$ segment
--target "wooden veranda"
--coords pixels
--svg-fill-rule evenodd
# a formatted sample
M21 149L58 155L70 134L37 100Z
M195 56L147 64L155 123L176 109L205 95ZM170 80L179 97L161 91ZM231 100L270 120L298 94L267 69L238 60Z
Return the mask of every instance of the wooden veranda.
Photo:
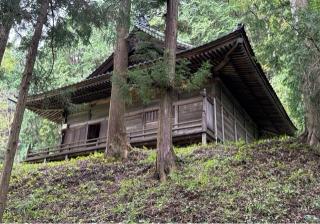
M219 99L211 97L204 93L203 96L198 97L182 101L175 102L173 106L174 107L173 124L172 132L173 134L173 141L176 145L191 144L189 143L201 142L204 144L215 141L225 141L231 138L234 140L241 140L248 142L254 139L254 136L248 130L247 132L246 124L239 120L235 114L235 110L232 111L225 107ZM60 160L83 155L87 155L94 152L106 150L106 137L102 137L84 140L65 144L61 144L37 150L33 149L28 150L25 162L40 162ZM154 147L156 144L158 126L157 122L148 126L144 126L139 130L128 130L127 135L128 139L132 145L137 147L141 146ZM193 119L186 121L179 121L179 111L191 104L200 106L199 109L193 112ZM126 118L130 118L132 116L136 116L142 113L149 113L153 111L156 111L160 108L154 107L147 110L127 113ZM230 136L227 130L231 128L233 129L231 134L235 136ZM230 120L234 120L232 128L229 124ZM228 118L224 117L227 112Z

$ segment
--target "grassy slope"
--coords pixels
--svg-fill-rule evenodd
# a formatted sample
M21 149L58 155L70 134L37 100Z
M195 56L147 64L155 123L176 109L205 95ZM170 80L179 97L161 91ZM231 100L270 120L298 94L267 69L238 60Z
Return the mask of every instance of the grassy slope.
M89 157L55 163L32 165L19 165L15 168L10 191L8 209L5 215L5 220L9 222L89 222L112 221L195 222L215 222L264 221L288 222L293 221L319 221L320 215L320 160L319 153L290 139L277 139L273 140L262 141L249 145L210 145L205 147L197 146L176 149L181 161L179 170L171 175L171 180L164 184L160 184L152 178L155 151L135 150L130 153L130 161L125 164L110 161L103 159L101 154L95 154Z

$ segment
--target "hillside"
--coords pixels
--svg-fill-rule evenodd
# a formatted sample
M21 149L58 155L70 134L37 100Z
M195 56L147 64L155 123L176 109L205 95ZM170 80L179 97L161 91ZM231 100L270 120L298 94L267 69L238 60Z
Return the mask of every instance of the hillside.
M171 175L171 179L165 184L160 184L152 177L155 152L148 150L133 150L130 154L130 161L124 164L103 159L103 154L95 154L89 157L80 158L68 161L35 165L25 164L17 165L14 172L10 191L8 209L5 215L5 221L10 222L93 222L112 221L119 222L123 221L144 222L259 222L265 221L280 222L320 222L320 155L317 151L298 143L293 139L278 139L261 141L248 145L239 144L196 146L175 149L181 160L179 169Z

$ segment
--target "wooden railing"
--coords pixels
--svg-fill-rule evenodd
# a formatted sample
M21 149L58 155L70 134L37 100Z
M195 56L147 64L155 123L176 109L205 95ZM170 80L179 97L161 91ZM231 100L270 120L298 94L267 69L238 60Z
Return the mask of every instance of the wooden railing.
M185 130L190 130L187 132L192 132L194 129L203 127L202 126L202 119L199 119L190 121L185 122L181 122L173 125L172 132L173 130L173 135L182 134L183 134L182 131ZM158 128L156 127L154 128L144 129L136 131L131 131L133 132L128 133L128 137L130 141L134 141L135 138L139 138L155 137L157 134Z
M214 122L214 116L213 111L208 110L209 104L213 109L214 102L205 95L202 97L200 97L177 102L173 104L174 116L172 130L173 137L183 136L187 136L195 134L202 135L202 142L206 143L207 134L213 133L213 126L208 124L209 121ZM82 152L88 152L96 150L106 148L106 137L101 137L99 138L86 140L53 146L37 150L37 152L28 151L26 161L32 161L39 160L51 157L60 156L67 156L75 153ZM157 137L158 127L157 123L155 123L153 128L147 128L144 124L140 130L130 130L127 134L128 140L133 144L143 144L148 142L155 141ZM202 102L202 115L198 116L201 118L194 118L193 120L183 121L179 121L179 107L182 106L195 103L199 103L197 102ZM149 110L145 110L141 112L131 112L130 116L142 113ZM153 108L154 111L158 108ZM212 119L207 119L210 117Z
M39 156L47 157L51 155L60 154L68 154L68 152L73 152L76 148L77 150L93 148L98 148L106 144L106 137L102 138L88 139L88 140L70 143L68 144L62 144L54 146L41 149L40 149L36 152L28 152L27 155L27 159L35 157L41 157Z
M80 152L93 151L99 149L106 148L106 137L102 137L104 138L99 138L65 144L58 145L37 150L37 152L28 151L26 161L30 161L52 157L57 156L67 156L74 153ZM187 134L191 134L197 132L201 133L202 129L202 118L197 120L182 122L177 124L173 124L173 136L175 136ZM148 141L152 140L156 140L157 134L157 128L151 128L147 129L129 132L127 135L129 139L129 141L134 143Z

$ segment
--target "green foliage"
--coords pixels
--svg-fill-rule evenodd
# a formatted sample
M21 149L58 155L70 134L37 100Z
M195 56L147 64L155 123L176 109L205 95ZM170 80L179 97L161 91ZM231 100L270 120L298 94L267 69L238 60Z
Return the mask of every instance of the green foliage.
M175 76L172 83L166 72L167 67L162 60L158 60L150 65L145 67L133 69L129 71L128 78L129 82L121 84L124 92L136 91L140 99L145 103L147 103L153 98L162 90L174 89L176 91L189 91L201 88L204 83L210 76L210 72L212 65L208 62L204 63L196 72L192 72L189 66L189 62L182 60L177 64ZM115 76L113 80L119 81Z
M209 42L234 29L238 21L234 16L233 6L232 8L226 1L218 0L213 1L193 0L185 0L181 1L180 14L179 20L180 20L179 28L180 32L179 38L191 43L196 46Z
M36 71L33 80L31 90L32 93L37 93L57 88L80 81L87 77L94 69L100 65L111 52L111 44L106 36L111 35L111 31L107 30L103 31L95 29L90 40L91 44L87 45L81 43L77 44L72 47L64 47L54 52L52 56L52 50L49 45L42 49L40 53L39 59L36 64Z
M31 146L34 151L38 149L45 148L49 146L58 144L60 139L60 127L56 124L42 118L39 118L39 116L29 111L26 111L24 120L22 126L20 138L21 142L19 146L18 161L20 161L24 159L26 155L28 148Z

